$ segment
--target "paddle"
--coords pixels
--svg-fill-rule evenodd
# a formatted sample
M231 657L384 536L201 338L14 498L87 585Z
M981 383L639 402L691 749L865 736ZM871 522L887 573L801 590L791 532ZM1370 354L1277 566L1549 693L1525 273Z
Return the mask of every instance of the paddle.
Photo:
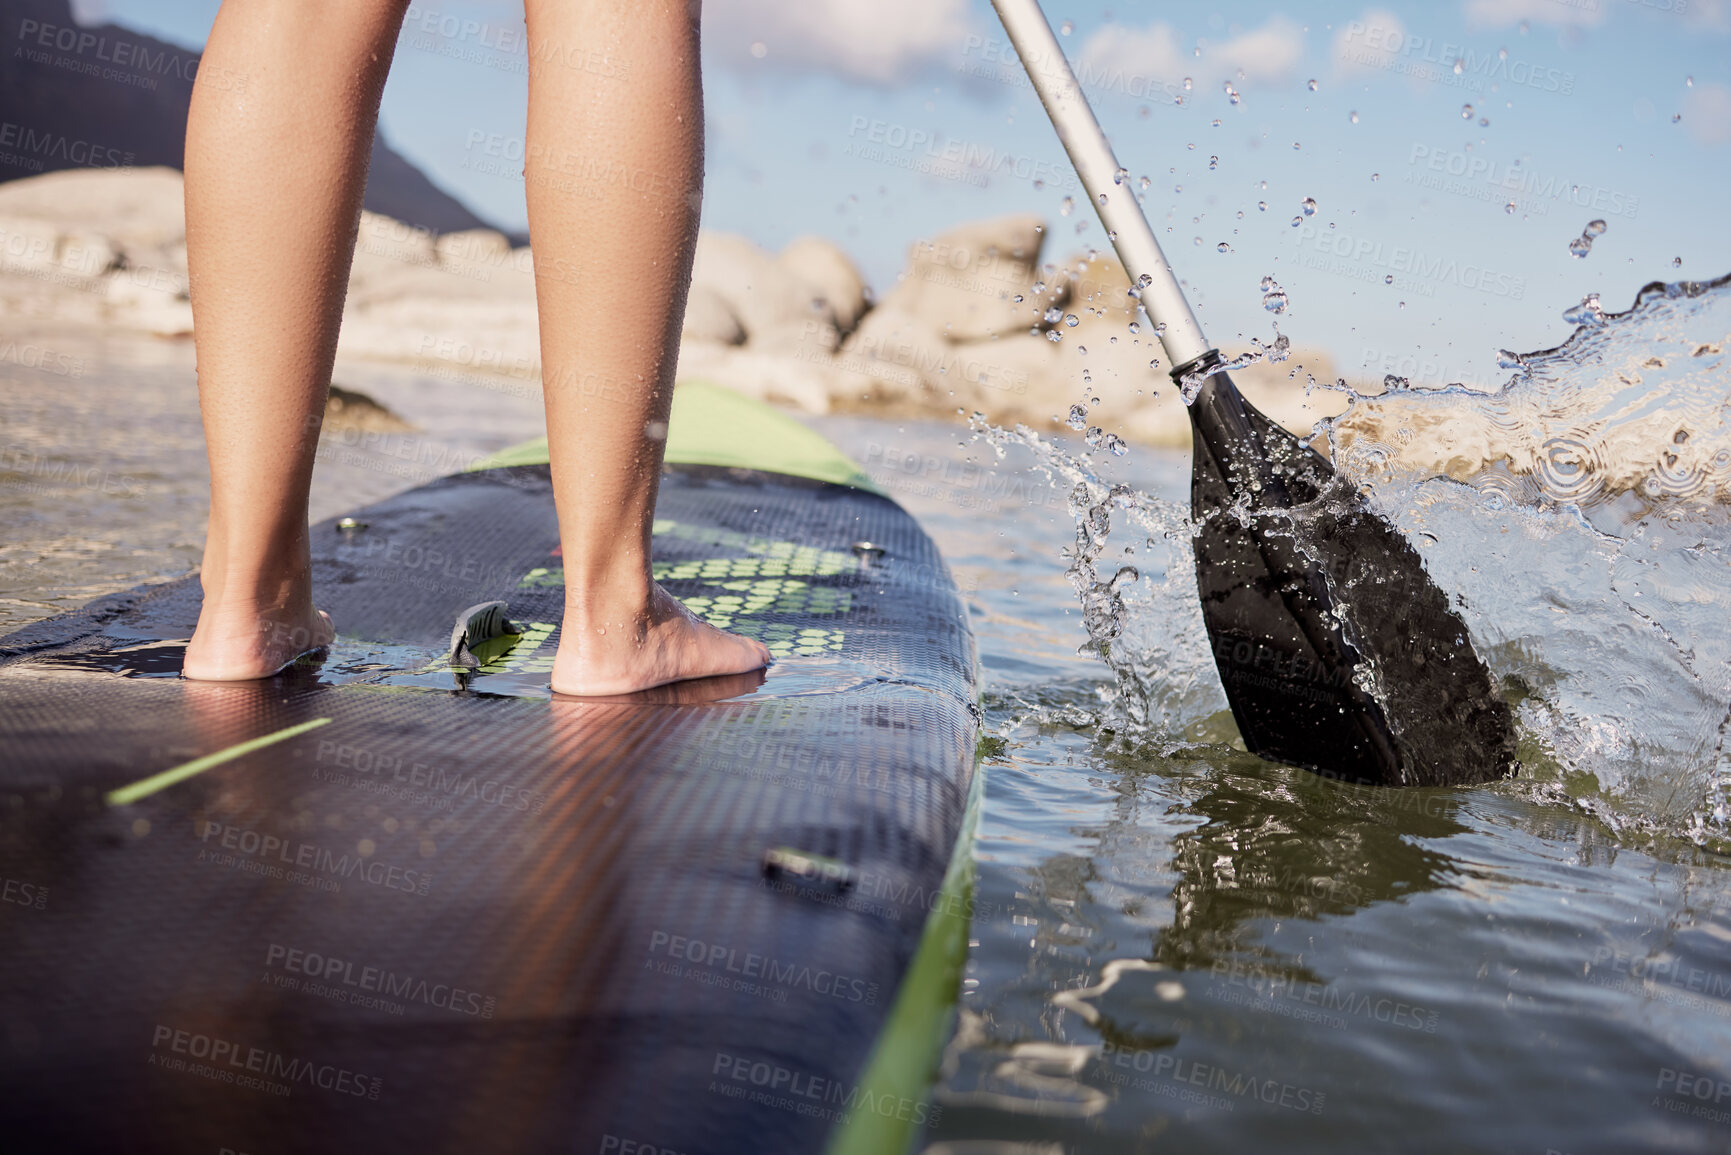
M1456 785L1488 781L1511 773L1516 765L1513 720L1461 622L1409 543L1318 455L1249 404L1222 370L1185 298L1036 0L993 0L994 6L1156 330L1187 400L1193 431L1193 508L1197 570L1204 620L1233 714L1249 750L1263 757L1351 780L1390 785Z

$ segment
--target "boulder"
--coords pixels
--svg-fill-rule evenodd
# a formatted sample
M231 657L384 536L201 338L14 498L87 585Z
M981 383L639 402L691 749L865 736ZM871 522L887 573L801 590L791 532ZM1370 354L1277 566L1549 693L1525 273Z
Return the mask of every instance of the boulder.
M813 296L826 302L839 333L844 336L855 328L869 307L865 281L849 256L833 242L814 236L802 236L789 243L776 258L776 264L809 287Z
M747 343L759 351L790 350L815 341L833 350L840 339L834 313L820 292L744 236L705 230L699 234L694 264L692 285L694 292L700 287L721 297L743 328Z
M966 224L932 239L916 242L909 250L908 267L897 284L884 295L881 305L926 318L951 342L982 340L1027 329L1039 322L1039 308L1030 295L1043 239L1043 224L1036 215L1013 215Z
M710 343L734 346L745 344L746 332L726 300L712 288L706 285L693 285L687 300L681 335L682 342Z

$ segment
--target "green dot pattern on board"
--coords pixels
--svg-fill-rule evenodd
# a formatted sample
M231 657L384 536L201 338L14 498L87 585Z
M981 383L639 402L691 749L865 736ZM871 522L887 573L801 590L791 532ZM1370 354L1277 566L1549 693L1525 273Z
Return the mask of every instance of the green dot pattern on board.
M681 603L711 625L762 641L775 657L815 656L842 651L845 634L840 630L764 619L789 616L843 616L854 609L852 592L799 579L847 574L857 571L858 561L849 554L710 527L690 526L662 518L653 524L652 533L746 555L652 563L652 577L659 582L698 583L696 590L680 594ZM546 637L531 638L529 634L500 659L481 668L484 673L504 669L528 673L551 669L551 658L532 653ZM565 580L562 566L532 568L518 583L520 589L562 588Z
M482 674L492 674L504 672L531 674L536 673L551 673L556 652L551 649L543 650L542 646L557 628L557 623L532 622L523 624L523 631L510 648L482 665L478 672Z
M831 576L857 571L858 560L846 552L820 549L790 541L779 541L711 527L686 525L662 518L654 522L652 528L654 534L743 553L748 556L691 560L674 563L657 563L651 568L655 580L712 580L757 578Z

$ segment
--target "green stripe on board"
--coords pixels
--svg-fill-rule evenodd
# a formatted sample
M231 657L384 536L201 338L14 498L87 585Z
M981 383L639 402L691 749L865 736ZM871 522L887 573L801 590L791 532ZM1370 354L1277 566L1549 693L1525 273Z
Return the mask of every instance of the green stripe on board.
M930 912L916 952L856 1089L855 1105L831 1136L826 1155L891 1155L911 1149L913 1132L930 1117L924 1109L936 1079L941 1052L948 1037L968 949L971 901L975 871L974 848L983 791L984 766L977 764L963 823L935 908Z
M766 404L726 388L699 380L682 380L674 391L665 458L668 463L746 468L824 481L877 493L882 492L861 467L815 430ZM473 470L548 464L548 442L543 438L504 449L469 468Z
M169 769L108 793L104 800L111 806L127 805L226 762L325 725L333 719L324 716L246 741Z

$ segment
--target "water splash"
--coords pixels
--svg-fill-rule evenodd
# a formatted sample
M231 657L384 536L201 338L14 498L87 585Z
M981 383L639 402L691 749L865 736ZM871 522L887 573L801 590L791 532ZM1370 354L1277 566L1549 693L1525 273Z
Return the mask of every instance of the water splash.
M1498 365L1516 372L1497 389L1447 388L1352 396L1346 413L1323 424L1337 467L1362 486L1416 542L1439 585L1456 592L1483 657L1514 691L1536 776L1583 797L1608 824L1649 822L1692 837L1731 837L1726 816L1731 770L1724 743L1731 693L1731 487L1731 277L1710 283L1650 284L1626 313L1606 313L1593 296L1568 314L1578 330L1558 348L1523 354L1499 351Z
M1530 353L1499 352L1499 364L1515 372L1499 389L1411 388L1397 378L1376 396L1347 392L1349 409L1318 427L1339 472L1418 547L1432 578L1452 595L1478 650L1515 706L1522 737L1523 778L1506 789L1580 807L1622 837L1660 835L1731 846L1731 584L1724 580L1731 552L1731 277L1717 283L1651 284L1627 313L1598 312L1561 347ZM1186 508L1108 482L1092 456L1073 457L1025 426L1002 430L975 416L975 436L1032 450L1037 468L1070 488L1077 540L1064 559L1090 637L1085 647L1113 671L1097 724L1114 745L1178 749L1204 732L1218 736L1225 703L1196 600L1191 523ZM1227 364L1238 367L1284 348L1279 335ZM1111 433L1088 430L1094 449L1111 449Z
M1100 657L1113 672L1115 685L1102 689L1103 708L1096 723L1120 744L1153 741L1182 747L1186 731L1220 715L1227 705L1211 655L1197 597L1188 508L1104 479L1087 459L1075 457L1023 424L1009 430L991 424L976 412L969 422L975 436L990 443L1001 457L1012 446L1030 449L1035 468L1053 481L1070 485L1069 509L1077 524L1075 545L1065 551L1066 576L1076 591L1089 638L1080 651ZM1110 563L1105 556L1114 531L1132 531L1140 544Z

